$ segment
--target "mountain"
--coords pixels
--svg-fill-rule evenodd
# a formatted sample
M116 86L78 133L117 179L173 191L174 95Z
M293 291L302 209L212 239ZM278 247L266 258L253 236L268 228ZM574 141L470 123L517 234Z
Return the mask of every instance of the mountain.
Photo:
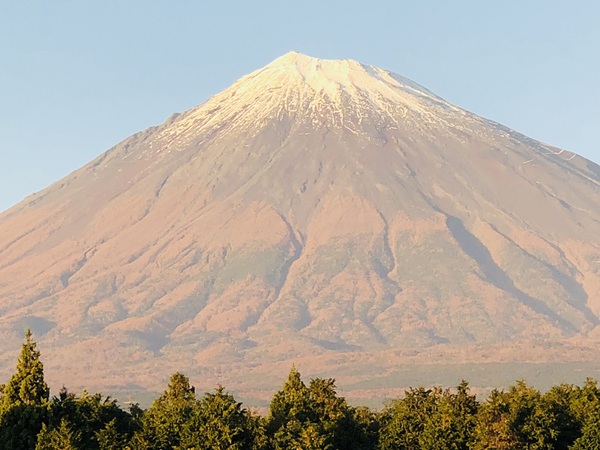
M417 84L391 72L349 60L322 60L291 52L243 78L203 104L126 139L90 163L0 215L0 318L2 377L8 378L26 326L32 329L39 343L51 382L102 389L161 389L170 372L185 371L197 385L210 387L221 381L234 390L259 397L261 389L275 389L293 362L310 374L326 374L349 386L392 375L403 365L510 362L597 361L600 313L600 166L577 155L539 142L448 103ZM398 387L391 381L382 392Z

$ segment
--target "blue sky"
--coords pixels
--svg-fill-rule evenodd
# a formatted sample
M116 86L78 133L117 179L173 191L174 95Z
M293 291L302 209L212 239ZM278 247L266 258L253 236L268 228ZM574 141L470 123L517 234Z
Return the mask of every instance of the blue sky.
M189 109L231 84L234 80L291 50L322 58L349 58L394 71L413 80L459 106L506 125L529 136L582 155L600 164L600 145L595 135L600 127L600 2L539 0L493 2L478 0L370 1L241 1L222 0L218 2L131 0L78 1L66 0L12 2L0 0L0 211L68 174L135 132L161 122L174 112Z

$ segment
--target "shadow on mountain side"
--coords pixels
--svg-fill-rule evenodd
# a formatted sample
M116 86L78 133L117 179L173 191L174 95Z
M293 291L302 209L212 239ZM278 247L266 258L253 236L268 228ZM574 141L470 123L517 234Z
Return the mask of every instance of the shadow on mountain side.
M534 311L547 317L564 331L570 333L575 333L575 327L569 322L562 318L551 309L542 301L527 294L516 287L511 279L502 268L498 266L487 249L477 237L468 231L460 219L451 215L447 215L446 224L452 235L463 251L477 263L485 276L485 280L516 298L522 303Z
M313 339L313 342L328 350L339 351L356 351L360 349L358 346L346 343L342 341L338 341L336 342L327 340L317 339Z

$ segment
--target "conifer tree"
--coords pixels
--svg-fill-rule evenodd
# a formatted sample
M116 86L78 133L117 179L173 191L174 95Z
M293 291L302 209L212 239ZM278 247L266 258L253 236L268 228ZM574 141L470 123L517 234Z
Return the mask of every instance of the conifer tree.
M32 334L29 328L26 332L26 342L22 345L22 349L17 364L16 372L12 377L4 389L3 404L3 410L15 405L40 405L47 402L49 395L49 389L44 379L43 364L40 359L40 352L36 348L36 344L32 339Z
M79 398L62 387L58 397L53 397L48 403L48 410L49 414L48 425L52 427L58 427L62 419L66 419L73 430L78 432L80 437L79 441L81 447L87 450L98 450L99 446L98 440L98 433L108 432L113 428L120 440L128 440L135 429L132 416L120 408L115 400L108 397L103 397L101 393L91 394L84 390Z
M405 393L405 398L396 400L386 407L382 414L382 426L380 432L379 446L381 450L412 449L420 449L420 441L427 423L437 410L438 404L438 399L442 393L441 388L427 389L420 387L411 389Z
M275 394L271 402L270 409L270 426L278 428L288 421L295 420L302 422L309 420L310 416L310 392L302 380L300 374L297 369L293 366L282 389Z
M171 376L167 388L162 394L143 415L141 422L142 429L134 435L131 444L131 449L158 450L170 450L179 446L185 424L189 421L197 405L194 387L190 385L188 378L181 373L176 373Z
M299 439L302 432L303 426L310 422L312 418L310 392L302 380L300 374L296 368L292 367L287 380L284 384L283 388L274 395L270 405L270 412L267 424L267 433L271 439L274 448L278 450L283 449L293 448Z
M571 403L571 408L574 416L576 416L580 425L579 436L570 448L572 450L595 450L600 449L600 390L596 380L588 378L582 388L578 389L577 394Z
M95 435L99 450L122 450L125 444L125 440L124 436L120 434L116 424L116 419L113 419L102 429L96 432Z
M313 432L320 431L323 440L313 440L313 442L321 442L320 446L336 448L343 448L349 450L363 448L362 432L355 418L351 409L344 398L337 395L335 383L335 379L327 379L317 378L311 380L309 387L309 397L311 401L312 415L312 419L314 423L318 424L318 427L313 427Z
M18 359L16 371L3 389L2 402L0 406L0 448L15 450L30 450L36 446L36 437L47 418L47 402L50 390L44 380L43 365L40 359L40 353L36 348L36 344L32 339L32 335L29 328L26 333L26 339Z
M81 447L78 446L79 434L72 431L70 426L67 420L63 419L60 423L59 427L49 430L45 424L43 424L40 433L38 434L37 443L35 450L77 450Z
M435 412L426 420L423 431L419 439L419 445L422 450L440 450L444 449L465 450L470 449L474 436L478 406L475 396L470 394L467 382L463 380L454 393L449 390L437 391Z
M560 384L551 388L548 392L544 394L542 399L544 407L548 413L554 417L557 426L556 433L553 437L553 444L554 450L569 450L573 444L581 435L584 419L585 411L578 411L579 400L583 396L581 387L566 384Z
M293 366L282 390L276 393L271 402L270 413L267 423L267 432L275 449L341 449L350 450L367 448L369 440L367 429L358 422L355 416L343 397L338 396L335 389L335 379L313 379L308 387L302 382L299 372Z
M225 391L223 387L219 386L214 394L208 393L201 399L190 421L186 424L180 446L183 449L206 450L251 450L253 442L253 425L246 409L242 408L241 403L236 402L233 396Z
M482 404L478 418L478 422L475 432L475 441L473 447L476 450L492 449L497 450L552 450L556 448L555 439L559 434L559 425L555 416L544 404L540 392L528 386L521 379L506 392L494 390L486 401Z

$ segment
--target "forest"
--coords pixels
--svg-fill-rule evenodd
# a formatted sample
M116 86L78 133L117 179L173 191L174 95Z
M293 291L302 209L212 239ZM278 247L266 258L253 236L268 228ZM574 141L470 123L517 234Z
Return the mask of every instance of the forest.
M520 380L506 390L494 389L488 397L480 401L471 392L467 382L463 381L454 389L416 387L408 389L403 397L391 401L379 411L351 405L337 393L334 379L314 378L306 384L293 366L286 382L272 397L268 413L262 416L246 408L221 386L198 397L188 378L182 373L173 373L164 392L145 411L135 404L125 410L112 398L84 392L77 396L64 388L55 396L50 395L37 345L28 329L15 372L6 384L0 386L0 449L63 450L182 450L219 449L242 450L367 450L426 449L431 450L492 449L496 450L547 449L600 449L600 392L596 380L588 379L582 386L559 384L542 393Z

